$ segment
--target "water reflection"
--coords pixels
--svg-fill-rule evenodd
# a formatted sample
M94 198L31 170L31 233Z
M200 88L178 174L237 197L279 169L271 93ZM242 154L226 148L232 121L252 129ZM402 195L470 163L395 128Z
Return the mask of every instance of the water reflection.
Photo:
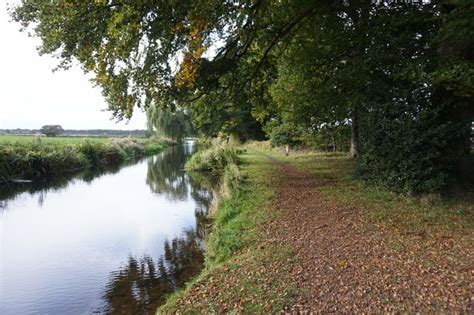
M107 286L107 290L104 296L107 305L103 311L107 313L134 314L154 314L157 307L165 301L166 296L178 288L181 288L189 279L200 271L204 262L202 243L196 232L192 230L186 230L181 237L175 238L171 241L166 240L164 244L164 254L155 261L149 256L144 256L139 259L129 256L128 263L125 268L111 274L111 280Z
M0 210L1 242L2 250L0 265L0 314L48 314L121 313L132 314L153 313L166 296L199 272L203 265L203 245L210 223L207 213L212 196L206 183L188 175L183 169L186 160L195 148L190 144L167 149L161 154L121 169L91 170L78 174L73 178L58 178L0 190L0 200L5 211Z
M182 200L191 195L196 203L195 214L196 219L194 228L185 229L182 234L170 240L166 239L163 245L162 254L154 259L147 254L139 258L129 256L127 265L111 273L109 281L103 298L106 304L99 312L114 314L154 314L157 307L163 303L168 295L181 287L202 269L204 262L204 240L210 225L210 220L206 213L213 196L197 180L191 181L191 177L184 171L185 162L193 152L193 146L173 147L162 154L148 159L147 183L152 192L165 195L172 200Z
M152 191L159 194L164 194L169 198L173 200L181 200L187 196L189 188L189 176L184 170L185 163L193 151L193 146L189 144L184 146L175 146L166 151L161 154L148 159L147 183Z
M36 196L40 207L44 204L46 197L49 192L58 192L65 189L76 180L78 180L90 184L97 178L106 174L114 174L125 167L136 164L138 160L132 160L120 165L104 166L100 167L88 168L81 171L69 173L40 180L33 181L29 183L11 183L6 186L0 186L0 211L8 208L9 201L14 200L20 193L27 193L32 196Z

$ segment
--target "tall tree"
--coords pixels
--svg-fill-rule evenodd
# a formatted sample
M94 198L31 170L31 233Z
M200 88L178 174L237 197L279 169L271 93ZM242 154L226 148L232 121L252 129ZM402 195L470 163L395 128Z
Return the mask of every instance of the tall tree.
M346 0L239 0L235 1L197 0L104 1L24 0L12 12L13 18L42 39L41 53L55 54L61 60L60 67L68 67L76 58L84 69L95 74L95 82L100 86L113 114L120 119L130 117L135 106L164 110L170 107L187 108L199 128L212 135L222 131L240 133L244 136L261 130L261 125L269 121L280 121L309 130L325 124L336 125L350 121L352 125L352 156L358 155L359 170L378 182L394 182L405 190L436 190L446 182L460 146L467 151L468 122L472 120L474 71L472 49L474 5L470 0L438 0L400 3L394 1ZM441 139L437 144L430 140L435 136ZM424 151L431 153L420 156L417 152Z
M63 133L64 131L64 129L59 125L45 125L40 129L41 133L42 133L49 137L54 137L59 135Z
M147 109L147 123L148 131L151 132L156 131L158 135L168 137L175 141L181 142L184 137L192 135L193 130L190 116L185 110L179 109L172 111L169 109L164 109L154 104Z

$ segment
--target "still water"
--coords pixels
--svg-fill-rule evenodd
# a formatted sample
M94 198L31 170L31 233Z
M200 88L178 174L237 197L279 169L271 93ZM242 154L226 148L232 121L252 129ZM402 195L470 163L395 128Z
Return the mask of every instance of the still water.
M195 148L191 142L166 149L163 153L118 169L88 172L71 179L57 179L53 182L19 188L25 191L1 191L0 196L0 234L1 240L0 255L0 314L89 314L98 313L153 314L166 295L182 285L201 270L203 262L203 239L209 224L206 214L212 195L182 169Z

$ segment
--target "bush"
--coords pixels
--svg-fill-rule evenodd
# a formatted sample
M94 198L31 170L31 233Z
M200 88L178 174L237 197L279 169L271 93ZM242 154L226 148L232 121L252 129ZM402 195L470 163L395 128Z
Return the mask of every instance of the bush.
M158 153L163 150L164 145L160 142L148 141L145 145L145 153L146 155L150 155Z
M342 123L338 125L332 124L333 125L328 124L322 125L316 129L306 130L299 126L294 126L288 123L280 123L277 121L271 121L264 127L269 136L271 147L279 147L288 145L294 148L306 148L327 151L348 151L350 146L350 139L351 133L349 125Z
M238 163L238 152L232 146L226 145L219 145L203 151L198 152L191 157L186 164L186 168L191 171L202 171L219 172L223 172L228 165Z
M241 176L240 171L237 165L232 163L232 164L227 165L224 172L224 181L227 186L231 188L236 188L241 179Z
M327 151L348 152L350 147L350 142L351 132L350 125L342 124L337 126L325 125L310 133L306 133L302 135L301 140L304 146L314 149L323 151Z
M211 214L219 208L221 201L225 200L231 196L232 192L236 190L241 180L241 176L239 168L237 165L239 161L238 154L242 153L242 150L237 150L232 146L224 144L220 144L220 145L198 152L191 157L186 164L186 169L195 173L204 172L210 172L212 176L207 176L215 179L215 184L212 189L214 196L209 210Z
M358 174L365 180L379 184L398 192L415 194L436 192L442 190L453 176L456 161L464 155L463 151L466 135L469 131L462 122L450 119L451 115L451 107L447 105L434 107L421 102L415 105L393 103L375 106L368 112L364 113L360 127L360 155L358 159Z
M273 147L285 146L286 145L294 146L298 146L302 144L301 139L301 132L294 127L293 127L288 124L284 123L278 125L270 126L269 129L270 142Z

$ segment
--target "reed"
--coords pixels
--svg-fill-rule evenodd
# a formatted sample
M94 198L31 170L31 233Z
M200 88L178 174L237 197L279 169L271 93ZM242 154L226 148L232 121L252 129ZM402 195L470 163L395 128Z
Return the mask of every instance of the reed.
M32 180L44 177L48 177L79 170L84 168L96 166L115 165L125 161L161 151L165 147L163 143L155 142L148 140L142 140L131 138L117 138L104 141L86 140L79 142L44 143L38 141L9 143L5 142L0 144L0 183L5 184L12 180Z

